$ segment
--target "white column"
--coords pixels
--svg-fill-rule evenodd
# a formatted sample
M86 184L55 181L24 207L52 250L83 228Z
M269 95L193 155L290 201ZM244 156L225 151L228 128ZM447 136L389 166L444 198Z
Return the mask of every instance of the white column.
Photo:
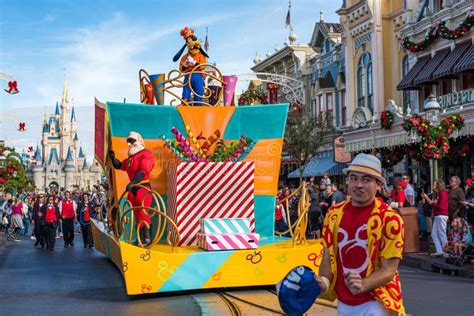
M382 20L381 1L374 1L373 23L372 32L372 42L371 40L372 48L372 70L373 92L373 103L374 115L379 112L383 111L384 107L384 103L385 98L384 91L383 48L382 27Z

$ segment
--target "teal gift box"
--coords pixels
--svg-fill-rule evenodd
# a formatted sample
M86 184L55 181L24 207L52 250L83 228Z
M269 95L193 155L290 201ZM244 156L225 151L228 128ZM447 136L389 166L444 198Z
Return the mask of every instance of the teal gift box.
M200 225L201 233L206 234L235 234L250 233L250 219L244 218L208 218L200 219Z

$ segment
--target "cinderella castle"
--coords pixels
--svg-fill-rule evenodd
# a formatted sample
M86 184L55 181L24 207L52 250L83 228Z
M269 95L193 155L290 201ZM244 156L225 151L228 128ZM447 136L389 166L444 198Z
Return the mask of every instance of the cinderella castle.
M33 180L36 187L41 190L57 191L63 188L67 190L72 190L80 188L89 188L99 183L101 175L101 169L96 162L88 165L84 151L80 145L77 130L77 124L74 107L70 108L66 78L64 81L62 99L61 104L56 103L56 107L54 115L50 115L49 118L45 115L42 127L41 151L38 145L31 163L27 171L27 176Z

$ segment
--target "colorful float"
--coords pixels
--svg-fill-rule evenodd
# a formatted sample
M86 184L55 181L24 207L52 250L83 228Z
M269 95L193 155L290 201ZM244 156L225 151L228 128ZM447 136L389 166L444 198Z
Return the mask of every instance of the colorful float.
M306 190L302 187L297 220L292 223L286 237L274 232L276 198L284 134L289 104L273 104L242 106L234 106L237 76L223 76L217 67L205 63L206 56L191 30L186 28L181 32L189 52L181 58L180 69L164 74L149 75L144 69L139 72L141 104L95 101L95 156L107 172L110 186L107 219L102 221L93 220L93 236L96 249L112 260L122 274L128 295L201 289L275 285L296 266L305 265L317 271L322 255L322 247L318 241L305 239L309 200ZM164 94L169 94L173 100L164 105ZM179 97L175 88L182 88L185 92ZM193 51L205 57L194 58Z

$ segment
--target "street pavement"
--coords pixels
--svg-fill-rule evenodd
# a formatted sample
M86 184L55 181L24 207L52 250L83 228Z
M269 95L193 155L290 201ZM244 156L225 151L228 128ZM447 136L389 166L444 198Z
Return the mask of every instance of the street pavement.
M148 315L152 314L165 315L202 315L201 308L190 292L179 296L175 294L128 297L125 292L121 274L109 260L95 250L82 248L82 235L76 235L76 247L64 249L62 239L58 239L53 252L35 248L33 240L24 239L20 242L6 242L3 246L0 242L0 315L54 315L66 313L70 315ZM474 306L472 298L474 294L474 280L401 267L400 271L405 304L408 313L412 315L474 315Z

